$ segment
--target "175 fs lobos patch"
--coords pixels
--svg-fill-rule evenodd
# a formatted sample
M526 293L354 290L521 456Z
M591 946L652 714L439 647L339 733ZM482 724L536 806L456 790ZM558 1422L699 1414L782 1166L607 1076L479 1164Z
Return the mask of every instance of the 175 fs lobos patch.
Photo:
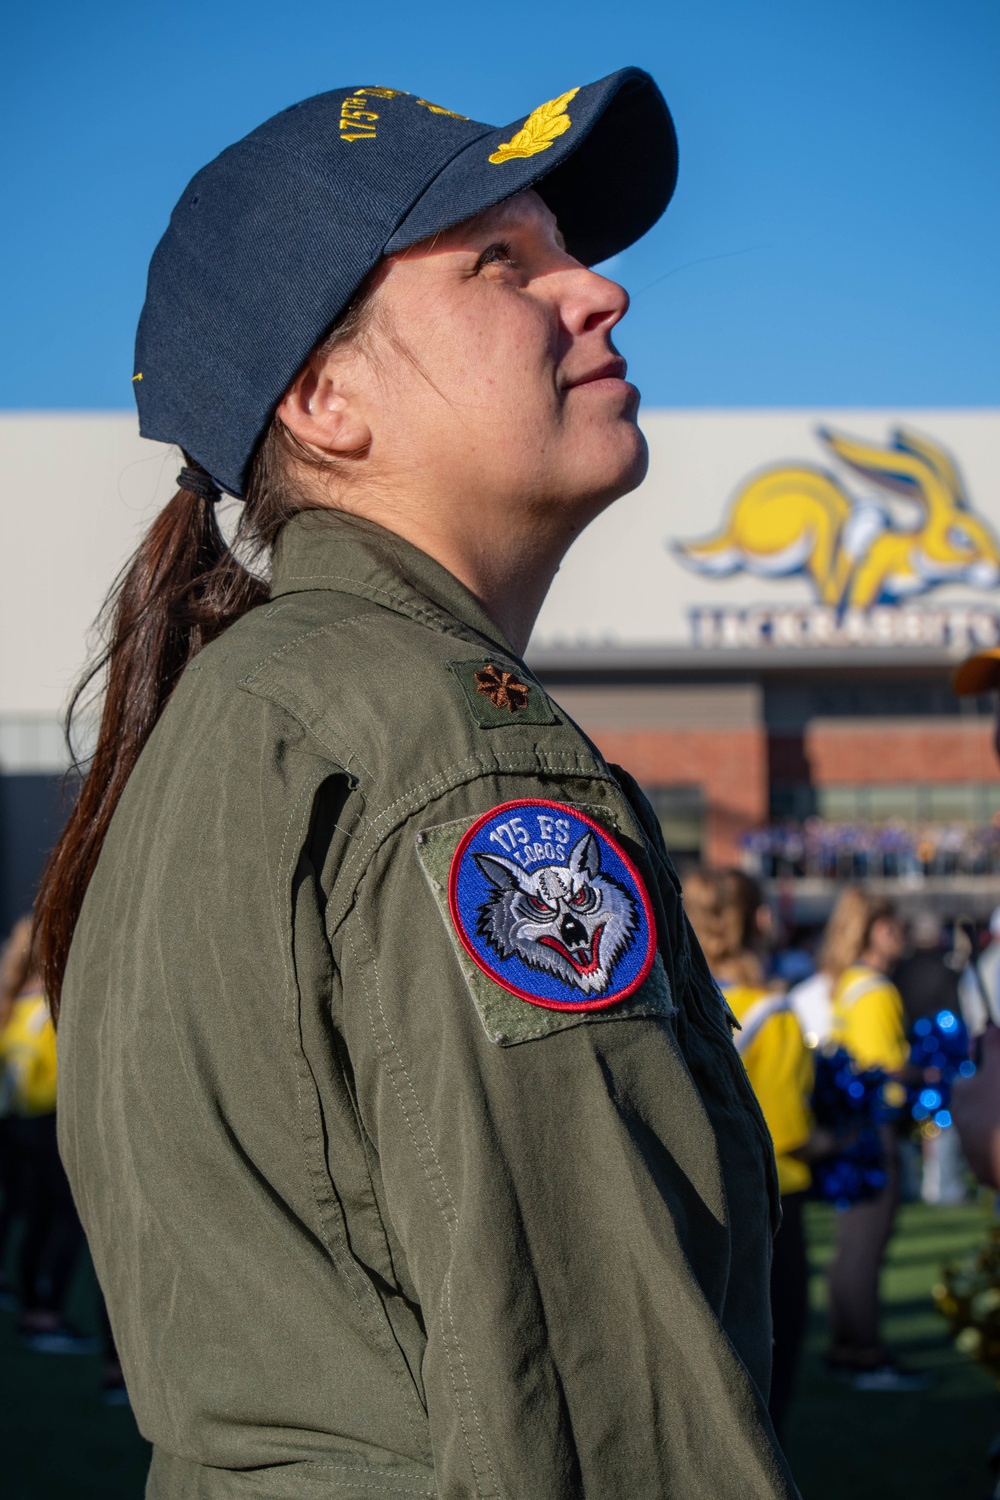
M502 804L477 819L460 839L451 863L448 886L449 911L460 942L475 964L496 984L525 1002L553 1010L586 1011L607 1008L631 996L646 980L655 958L655 932L649 900L640 874L624 850L599 823L570 805L526 798Z

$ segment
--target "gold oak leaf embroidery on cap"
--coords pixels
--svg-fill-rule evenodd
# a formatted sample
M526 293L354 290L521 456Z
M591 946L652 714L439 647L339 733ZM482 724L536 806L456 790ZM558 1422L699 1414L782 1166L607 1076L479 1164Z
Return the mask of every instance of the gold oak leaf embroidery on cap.
M501 164L512 159L527 158L550 148L556 139L570 128L571 120L566 111L569 104L580 90L573 88L560 96L537 107L527 118L523 126L509 141L501 143L488 159L492 164Z
M527 707L529 699L529 688L517 679L513 673L498 668L491 663L474 673L474 677L477 687L477 692L487 697L495 707L504 709L512 713Z

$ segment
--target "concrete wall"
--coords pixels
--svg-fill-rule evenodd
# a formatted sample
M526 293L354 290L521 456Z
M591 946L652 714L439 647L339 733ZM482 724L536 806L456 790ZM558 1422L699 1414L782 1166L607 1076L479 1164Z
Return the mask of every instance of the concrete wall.
M628 677L628 661L599 686L554 686L556 696L605 752L649 787L690 793L703 812L706 855L717 862L735 859L741 832L768 820L770 786L776 781L826 786L892 781L991 784L1000 780L987 722L949 718L946 670L941 669L937 700L895 717L853 721L849 707L825 713L808 681L794 690L777 717L756 682L697 681L699 671L718 678L722 657L739 669L753 653L692 650L690 611L708 608L807 607L814 596L806 576L710 575L682 566L675 544L718 531L733 494L759 468L779 464L830 465L819 430L828 426L885 445L896 427L908 425L946 447L963 472L970 509L1000 535L1000 412L688 412L644 413L652 460L645 485L598 520L569 553L540 618L531 649L561 652L565 660L594 645L693 658L692 681L639 685ZM0 595L0 927L28 901L44 850L59 824L58 774L68 764L58 725L71 689L96 644L91 629L107 590L152 517L172 493L179 460L176 450L141 440L131 413L11 413L0 414L0 537L6 567ZM834 477L859 504L894 506L894 525L920 521L911 502L893 500L843 467ZM1000 611L1000 588L951 584L931 591L930 599ZM887 706L899 681L891 651L880 676ZM833 681L820 652L815 682ZM860 662L873 653L860 644L846 654Z
M61 722L69 694L94 646L93 624L107 591L152 516L173 491L178 459L170 449L139 439L135 417L128 413L6 413L0 413L0 538L4 567L0 598L0 937L32 903L41 869L69 809L64 774L68 761Z
M883 637L892 645L910 638L893 630L893 622L908 620L915 640L928 642L940 632L968 639L965 609L981 614L992 645L997 633L994 617L1000 606L1000 410L788 410L647 411L639 417L650 447L649 474L639 490L617 502L586 530L564 561L541 612L533 639L535 650L596 646L644 648L707 644L704 622L715 611L748 612L749 620L719 637L735 658L753 641L755 621L777 610L783 624L775 650L796 651L813 640L822 646L834 627L803 564L815 515L796 530L759 513L732 537L732 546L700 567L683 558L684 545L723 535L733 500L760 471L778 468L817 473L855 514L849 545L834 541L844 559L864 556L894 528L914 534L915 594L867 623L852 616L851 648L863 653ZM927 521L926 504L915 484L906 497L874 471L865 476L837 457L822 436L827 430L864 440L887 457L900 427L935 443L955 465L964 487L964 511L978 530L981 587L952 579L922 588L929 580L920 533ZM946 527L926 544L943 561L948 548L938 545ZM945 630L947 605L958 613ZM797 513L793 495L787 510Z
M650 447L650 473L641 488L601 516L571 550L543 607L531 649L617 644L628 649L691 647L693 610L811 607L816 593L803 572L771 577L742 569L713 575L682 564L677 545L719 532L734 494L758 469L791 463L828 471L876 529L878 513L901 525L920 526L921 508L832 461L820 432L829 427L885 447L897 427L910 427L941 444L960 468L971 513L1000 544L1000 411L649 411L641 417ZM153 515L172 493L179 460L175 449L141 440L132 413L33 413L0 412L0 542L7 565L0 595L0 718L57 718L88 653L88 634L108 587ZM918 603L961 606L1000 613L1000 587L949 583L916 597Z
M139 439L135 417L127 413L0 413L0 546L5 565L0 593L0 719L54 720L63 712L68 694L86 659L91 628L112 581L154 513L173 492L177 458L171 449Z

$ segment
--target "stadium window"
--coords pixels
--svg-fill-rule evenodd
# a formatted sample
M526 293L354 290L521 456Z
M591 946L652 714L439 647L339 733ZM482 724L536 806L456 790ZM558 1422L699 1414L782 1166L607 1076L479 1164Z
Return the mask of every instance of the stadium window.
M971 823L976 821L979 815L979 787L975 784L933 784L927 788L928 815L931 822L956 822Z
M869 788L869 816L872 821L881 822L912 822L917 818L918 797L917 788L912 784L878 784Z
M817 809L820 817L827 821L840 823L857 821L859 814L858 788L854 786L825 786L817 789Z
M829 823L899 823L907 825L953 823L972 825L989 822L1000 814L1000 783L893 783L819 787L816 794L816 809L820 817ZM785 816L793 815L790 805Z
M644 790L658 818L669 853L674 861L697 862L702 858L705 834L705 802L701 785L681 784L675 785L645 786Z

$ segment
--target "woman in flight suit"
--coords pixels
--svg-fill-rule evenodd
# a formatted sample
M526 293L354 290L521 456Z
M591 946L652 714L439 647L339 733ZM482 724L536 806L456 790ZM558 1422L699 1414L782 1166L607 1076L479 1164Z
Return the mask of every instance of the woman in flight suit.
M777 1204L773 1156L647 802L548 698L520 657L559 559L585 524L644 477L636 393L610 340L627 295L588 266L622 249L658 219L672 191L677 161L671 118L651 78L631 68L548 101L508 128L492 128L387 87L343 88L288 109L211 162L184 192L151 265L134 378L143 432L184 450L179 491L152 527L116 597L100 743L75 813L49 867L37 915L50 994L60 1002L61 1146L93 1250L140 1427L155 1445L148 1494L158 1500L396 1495L784 1500L796 1493L767 1418L770 1244ZM214 516L222 489L244 502L239 535L227 549Z

